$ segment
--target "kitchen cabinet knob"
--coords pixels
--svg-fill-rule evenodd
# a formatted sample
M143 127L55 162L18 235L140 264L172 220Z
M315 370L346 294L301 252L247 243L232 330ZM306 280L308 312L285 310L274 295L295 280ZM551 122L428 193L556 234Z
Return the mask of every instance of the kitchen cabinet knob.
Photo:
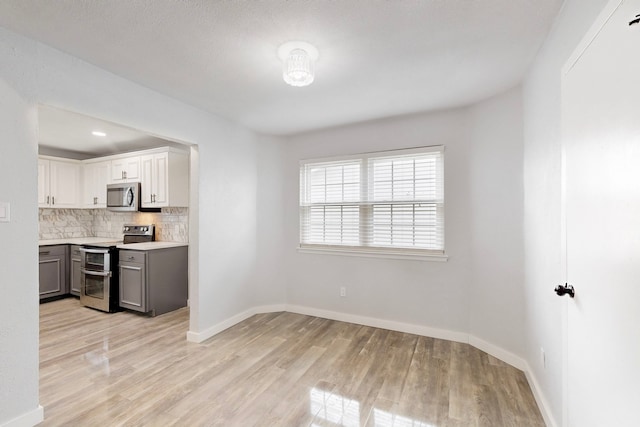
M50 202L50 196L47 196L46 203L47 204L51 203Z
M55 203L55 198L56 197L52 196L52 205L56 204Z

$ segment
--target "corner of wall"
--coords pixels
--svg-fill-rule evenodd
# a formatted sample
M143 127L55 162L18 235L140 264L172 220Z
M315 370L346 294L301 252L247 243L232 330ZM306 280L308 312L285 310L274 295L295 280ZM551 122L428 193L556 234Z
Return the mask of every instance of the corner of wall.
M37 408L8 421L0 425L0 427L29 427L34 426L38 424L44 420L44 409L40 404Z

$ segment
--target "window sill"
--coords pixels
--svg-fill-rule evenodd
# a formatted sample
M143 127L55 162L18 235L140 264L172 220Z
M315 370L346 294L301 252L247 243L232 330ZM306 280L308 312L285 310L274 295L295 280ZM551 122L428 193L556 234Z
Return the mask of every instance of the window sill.
M322 254L328 255L349 256L372 258L397 259L437 262L445 262L448 260L448 256L444 254L440 255L436 254L423 254L408 252L388 250L378 250L356 249L351 248L347 249L318 247L299 247L296 249L299 253Z

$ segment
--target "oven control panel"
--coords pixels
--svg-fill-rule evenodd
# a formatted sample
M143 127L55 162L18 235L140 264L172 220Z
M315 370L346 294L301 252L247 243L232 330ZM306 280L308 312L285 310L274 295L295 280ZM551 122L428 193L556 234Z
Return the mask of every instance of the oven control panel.
M152 224L147 225L123 225L123 235L142 235L151 236L154 234L155 226L156 225Z

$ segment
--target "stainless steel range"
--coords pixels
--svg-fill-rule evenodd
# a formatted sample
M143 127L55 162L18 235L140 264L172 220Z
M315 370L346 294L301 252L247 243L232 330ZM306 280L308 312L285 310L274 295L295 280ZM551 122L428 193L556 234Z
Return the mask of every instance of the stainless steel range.
M108 242L90 245L84 245L80 248L81 256L81 283L80 302L85 306L108 312L114 312L119 310L119 299L118 290L119 286L118 269L118 246L124 244L155 241L155 225L149 225L123 225L123 242Z

